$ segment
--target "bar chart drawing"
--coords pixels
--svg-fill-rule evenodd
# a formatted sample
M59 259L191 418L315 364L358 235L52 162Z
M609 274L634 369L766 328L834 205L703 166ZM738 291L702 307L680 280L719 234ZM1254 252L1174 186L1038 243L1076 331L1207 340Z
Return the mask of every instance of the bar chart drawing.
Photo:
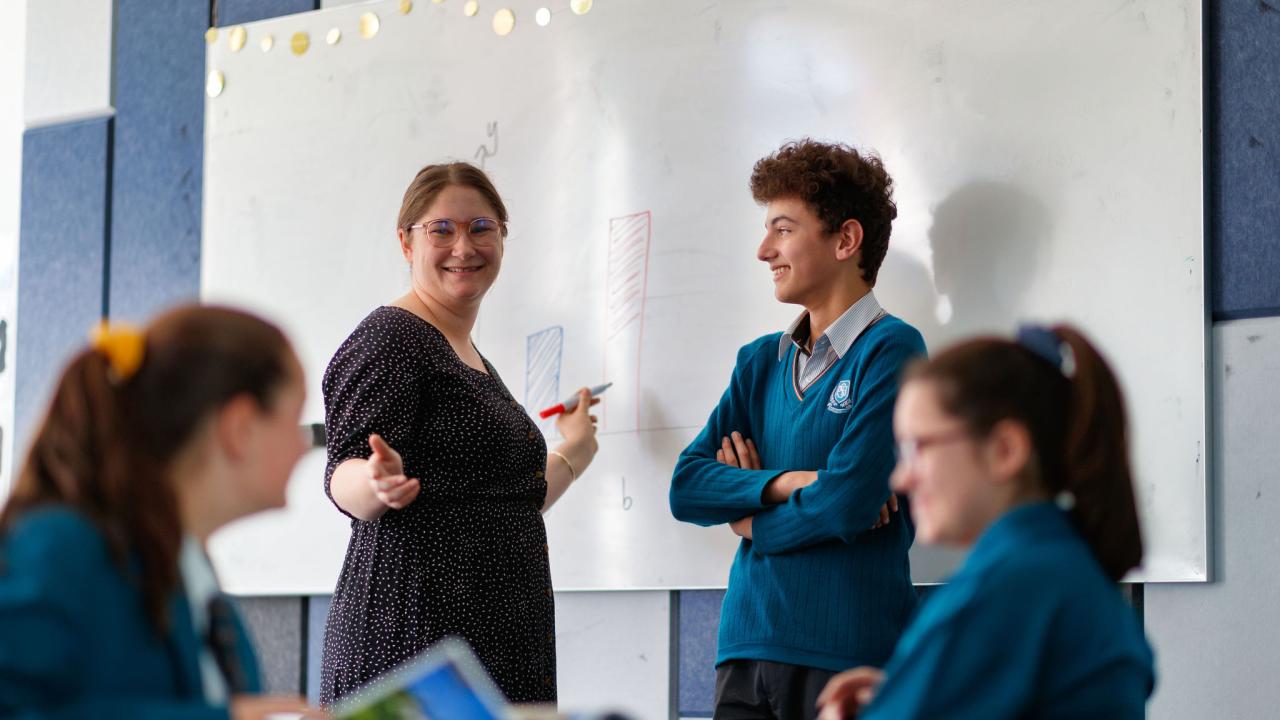
M544 419L536 417L538 411L559 403L561 365L563 349L563 327L553 326L527 336L526 348L525 407L546 437L553 437L555 433L555 417Z
M615 382L616 386L605 397L601 409L602 431L620 432L640 429L640 367L651 233L651 211L644 212L613 218L609 220L609 239L604 373L606 381Z

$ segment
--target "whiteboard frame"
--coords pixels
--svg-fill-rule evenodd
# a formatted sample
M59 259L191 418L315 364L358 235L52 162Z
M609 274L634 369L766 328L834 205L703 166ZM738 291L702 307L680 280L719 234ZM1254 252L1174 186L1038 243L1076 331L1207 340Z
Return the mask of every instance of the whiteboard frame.
M249 82L244 73L254 59L260 60L257 42L261 35L269 32L275 35L276 47L269 60L308 63L319 53L345 50L344 46L364 42L353 28L360 13L375 11L381 16L385 32L392 23L401 21L394 0L384 0L336 7L247 25L250 43L239 54L228 51L223 40L209 47L207 58L209 69L227 70L227 87L222 97L209 99L206 104L205 198L204 231L206 257L214 256L210 242L217 243L221 219L209 211L214 205L211 199L224 190L231 178L223 179L226 166L218 167L219 132L216 128L227 123L219 114L235 101L237 88ZM1203 69L1197 65L1197 76L1200 146L1199 206L1198 211L1200 257L1194 258L1192 276L1199 285L1201 318L1201 344L1197 351L1203 372L1199 398L1191 398L1192 404L1200 400L1197 416L1201 440L1197 468L1203 506L1190 513L1201 525L1192 532L1203 539L1197 557L1186 558L1186 566L1178 570L1162 570L1154 574L1135 573L1126 579L1135 582L1203 582L1211 579L1211 509L1212 495L1209 477L1212 446L1210 417L1212 385L1209 381L1209 362L1212 350L1208 295L1208 263L1211 258L1205 212L1203 159L1206 153L1203 143ZM242 538L239 554L227 549L236 542L215 540L213 553L224 577L229 578L228 589L243 594L269 594L328 593L333 587L322 583L290 581L277 585L237 581L237 563L253 561L245 549L256 543L270 542L273 533L279 531L281 519L300 506L307 512L318 512L314 494L309 496L291 485L290 496L291 510L251 519L239 524L225 535ZM691 583L584 584L570 583L556 586L563 590L642 590L711 589L724 587L723 582ZM309 29L311 36L310 57L288 57L288 33L300 28ZM341 26L345 29L342 42L332 48L323 45L324 27ZM217 293L209 294L204 291L211 273L221 272L207 262L202 268L202 295L208 299L225 300L227 296ZM1196 16L1192 22L1202 24L1201 7L1189 0L1182 0L1181 10ZM1154 0L1144 0L1130 10L1136 13L1154 12L1162 6ZM498 364L513 391L519 395L514 368ZM345 520L338 516L325 521L331 533L345 530ZM905 212L895 227L895 242L903 231L900 225L916 221ZM926 566L930 561L928 555L913 551L913 565ZM273 317L273 308L248 302L246 306ZM1203 57L1203 39L1198 31L1193 54ZM602 1L592 12L597 16L609 10ZM420 2L414 12L437 12ZM887 157L886 161L897 178L899 166ZM305 422L317 422L312 405L311 416L304 418ZM318 377L312 377L313 394L318 388ZM526 16L525 23L518 31L531 31ZM928 583L938 578L925 576L921 582ZM1043 2L1040 7L1047 12L1051 3ZM553 512L548 521L550 527L556 522ZM324 546L330 553L339 544ZM484 330L485 320L482 314L480 333ZM275 317L288 327L286 318ZM744 335L739 342L746 342L751 338ZM723 572L727 578L727 560ZM272 138L263 140L269 145ZM313 477L311 491L315 490ZM482 345L487 354L491 351Z

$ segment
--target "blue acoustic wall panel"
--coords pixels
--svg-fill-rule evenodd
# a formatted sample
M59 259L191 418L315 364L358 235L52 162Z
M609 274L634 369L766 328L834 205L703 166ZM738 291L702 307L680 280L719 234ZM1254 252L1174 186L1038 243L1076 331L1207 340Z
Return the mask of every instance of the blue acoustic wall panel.
M302 692L301 656L306 647L305 634L306 630L305 597L237 597L237 604L257 651L264 693L296 695Z
M209 21L209 0L117 0L114 57L114 102L116 109L115 159L113 173L112 242L109 273L109 311L112 317L141 321L174 302L198 297L201 238L205 29Z
M18 318L16 344L15 453L24 454L30 434L43 412L53 385L72 352L86 343L91 326L101 317L103 301L103 278L108 227L112 122L109 116L28 130L23 137L23 157L18 280Z
M1280 0L1228 0L1205 3L1207 73L1205 81L1205 100L1208 118L1208 227L1212 249L1212 307L1215 319L1280 315L1280 103Z
M679 593L678 640L678 713L681 718L711 717L714 704L716 642L724 591L683 591Z
M325 627L332 597L324 594L324 596L312 596L307 604L308 608L308 631L306 647L306 696L311 704L319 704L321 670Z
M314 10L319 8L319 0L220 0L216 7L215 23L221 27Z

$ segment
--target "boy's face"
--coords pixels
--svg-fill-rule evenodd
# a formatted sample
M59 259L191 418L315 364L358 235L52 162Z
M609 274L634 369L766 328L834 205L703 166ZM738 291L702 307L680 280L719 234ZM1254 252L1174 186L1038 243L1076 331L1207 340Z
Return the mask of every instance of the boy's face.
M825 231L819 218L805 201L795 198L781 198L768 202L765 224L766 233L757 251L758 259L768 264L772 272L776 298L783 303L798 304L809 307L824 300L835 284L842 281L837 253L839 233L830 234Z

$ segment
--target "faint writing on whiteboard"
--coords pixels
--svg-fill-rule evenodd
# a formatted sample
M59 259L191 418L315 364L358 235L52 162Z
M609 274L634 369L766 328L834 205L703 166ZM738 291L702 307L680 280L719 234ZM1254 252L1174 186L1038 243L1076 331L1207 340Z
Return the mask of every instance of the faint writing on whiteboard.
M627 495L626 488L626 479L624 475L621 479L622 501L622 507L624 511L628 511L632 508L633 500L631 496Z
M488 135L492 142L492 150L487 145L487 143L483 143L477 147L474 155L481 169L485 169L485 163L488 158L496 156L498 152L498 124L496 120L487 124L486 130Z

